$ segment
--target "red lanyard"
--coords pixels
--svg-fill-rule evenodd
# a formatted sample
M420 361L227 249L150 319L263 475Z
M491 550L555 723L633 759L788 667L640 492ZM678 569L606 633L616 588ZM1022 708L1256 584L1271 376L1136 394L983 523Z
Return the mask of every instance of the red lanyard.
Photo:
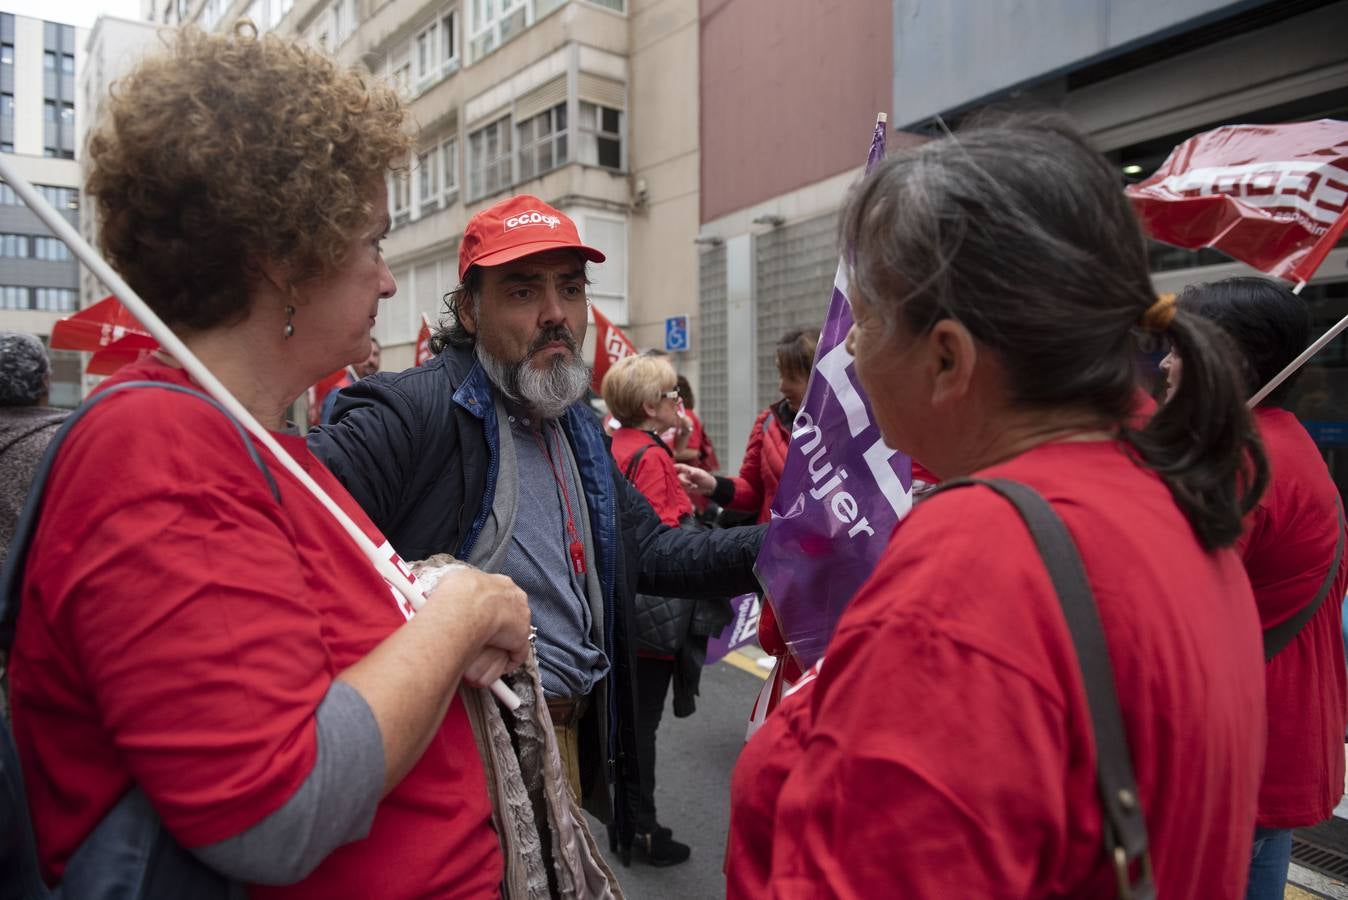
M575 523L566 482L561 473L559 463L555 461L543 434L534 431L534 436L548 461L550 470L563 498L567 519L566 526L569 542L569 554L573 570L576 575L583 575L586 571L586 567L584 546ZM563 458L560 434L557 440L557 457Z

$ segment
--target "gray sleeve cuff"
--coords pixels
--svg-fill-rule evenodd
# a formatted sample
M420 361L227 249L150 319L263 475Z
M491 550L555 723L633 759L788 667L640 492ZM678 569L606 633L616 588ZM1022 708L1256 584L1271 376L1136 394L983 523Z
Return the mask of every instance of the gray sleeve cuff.
M228 878L247 883L281 885L297 882L308 876L333 849L368 835L386 775L381 734L372 712L363 697L346 682L334 681L316 711L317 749L313 769L291 798L277 810L237 836L191 850L199 859Z

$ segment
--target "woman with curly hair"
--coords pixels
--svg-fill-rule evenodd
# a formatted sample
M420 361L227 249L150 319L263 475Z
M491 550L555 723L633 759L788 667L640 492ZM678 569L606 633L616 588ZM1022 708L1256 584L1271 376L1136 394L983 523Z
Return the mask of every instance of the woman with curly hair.
M415 618L405 621L387 585L308 492L210 403L183 390L195 386L176 361L161 353L115 374L58 450L28 556L11 673L14 722L44 877L57 883L86 840L128 795L141 792L173 840L224 881L248 883L253 897L497 896L503 866L481 763L457 685L489 683L526 657L529 616L525 597L507 578L471 572L441 583ZM389 226L384 178L409 147L402 106L388 87L302 47L244 27L225 37L185 29L166 53L146 60L114 89L107 115L90 141L88 190L96 201L103 250L129 283L378 545L384 539L284 421L291 402L323 374L365 358L380 301L396 291L379 244Z

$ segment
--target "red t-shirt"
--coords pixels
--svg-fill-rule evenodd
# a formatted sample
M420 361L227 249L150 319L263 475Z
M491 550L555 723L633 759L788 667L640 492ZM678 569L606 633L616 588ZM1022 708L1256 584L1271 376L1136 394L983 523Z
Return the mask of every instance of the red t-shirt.
M1342 560L1331 590L1313 617L1266 667L1268 726L1267 760L1259 800L1259 825L1272 828L1289 828L1310 825L1328 818L1343 792L1345 769L1343 742L1348 705L1345 695L1345 667L1341 619L1342 600L1348 585L1348 567ZM1338 537L1338 492L1313 441L1293 415L1283 409L1258 409L1254 415L1270 463L1270 486L1251 515L1240 548L1265 630L1294 616L1315 596L1329 570Z
M1104 855L1093 738L1075 653L1056 595L1025 526L1010 503L976 486L930 499L900 523L875 572L843 614L817 679L788 698L748 744L734 772L727 870L729 897L1113 897L1115 877ZM1150 840L1159 897L1233 897L1243 896L1264 746L1263 677L1258 621L1247 580L1235 552L1204 553L1160 478L1138 466L1113 442L1047 444L979 474L1027 482L1050 500L1074 536L1091 582L1108 642Z
M777 404L773 404L759 413L750 432L739 473L731 478L734 488L733 499L726 505L731 509L747 511L757 510L759 523L769 521L772 502L781 477L790 440L789 432L776 415Z
M259 448L282 494L280 506L224 415L198 399L158 389L132 389L109 398L86 415L66 442L53 469L26 574L11 671L14 726L43 865L49 877L58 879L70 855L133 782L144 790L175 839L190 848L239 834L282 806L310 773L316 753L314 712L332 681L404 622L390 588L307 491ZM336 849L305 881L291 887L250 889L255 898L495 896L503 866L479 755L464 708L456 697L439 732L417 765L379 805L369 837ZM275 437L378 544L384 540L347 493L295 435ZM188 385L183 372L148 359L124 369L108 382L148 379Z
M689 437L686 446L688 450L697 451L698 458L690 463L709 472L714 472L719 469L719 463L711 438L706 433L702 422L692 409L686 409L684 413L691 425Z
M638 429L621 427L612 436L611 451L620 471L626 475L632 458L641 447L649 447L638 461L631 480L634 486L645 496L660 519L666 525L677 526L681 518L692 513L691 501L679 482L673 460L668 451L649 433Z

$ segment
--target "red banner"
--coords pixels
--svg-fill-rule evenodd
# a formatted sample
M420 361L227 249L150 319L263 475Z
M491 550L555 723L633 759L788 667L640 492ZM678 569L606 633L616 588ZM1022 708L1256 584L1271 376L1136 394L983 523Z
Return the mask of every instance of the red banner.
M1156 173L1143 182L1126 189L1146 232L1157 240L1188 249L1215 248L1266 273L1297 282L1307 281L1348 226L1348 122L1327 119L1289 124L1228 126L1198 135L1179 145Z
M330 392L355 382L354 376L348 367L343 367L320 380L309 388L307 394L309 423L311 427L320 424L323 401Z
M620 328L615 325L602 314L597 307L592 307L591 311L594 318L596 331L595 354L592 378L592 388L597 393L601 393L602 381L610 366L620 359L637 353L636 347Z
M427 317L423 312L422 317L422 325L417 338L414 354L414 366L420 366L431 358L432 354L430 349L431 327Z

